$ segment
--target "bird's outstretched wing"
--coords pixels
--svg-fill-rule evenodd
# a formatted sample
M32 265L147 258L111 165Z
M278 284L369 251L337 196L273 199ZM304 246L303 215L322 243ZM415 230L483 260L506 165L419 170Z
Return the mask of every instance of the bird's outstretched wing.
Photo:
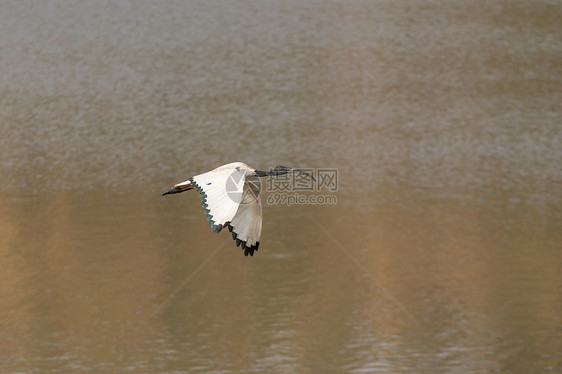
M239 207L242 198L245 179L244 173L240 171L224 170L216 170L192 177L189 181L201 195L201 203L205 213L211 229L215 232L219 232L232 221Z
M238 210L229 225L229 229L232 233L233 239L236 240L236 245L241 246L244 251L245 256L249 255L253 256L254 252L258 250L259 246L259 239L261 234L262 222L262 209L260 199L258 195L252 202L243 203L239 206Z

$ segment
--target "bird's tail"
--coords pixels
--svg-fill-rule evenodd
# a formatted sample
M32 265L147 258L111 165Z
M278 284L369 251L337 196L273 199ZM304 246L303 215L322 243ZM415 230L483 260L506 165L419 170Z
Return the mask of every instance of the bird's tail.
M160 194L163 195L179 193L189 190L194 189L194 187L189 180L182 182L175 185L169 190Z

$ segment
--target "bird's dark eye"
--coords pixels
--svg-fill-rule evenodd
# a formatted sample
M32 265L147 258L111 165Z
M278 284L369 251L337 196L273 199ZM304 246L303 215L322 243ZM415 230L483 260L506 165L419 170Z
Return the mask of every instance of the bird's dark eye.
M207 185L211 185L211 182L210 182L208 183L207 184Z

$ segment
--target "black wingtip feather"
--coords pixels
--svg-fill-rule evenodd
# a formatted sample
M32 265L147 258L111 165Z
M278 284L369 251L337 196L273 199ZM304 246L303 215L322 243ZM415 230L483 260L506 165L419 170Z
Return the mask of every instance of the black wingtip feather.
M259 247L259 242L257 242L253 245L248 245L247 242L242 240L238 238L238 236L234 230L234 227L229 223L231 222L227 222L224 226L228 226L228 228L231 232L232 233L232 237L236 242L236 246L241 248L244 252L244 256L249 256L247 255L253 256L255 251L257 251Z

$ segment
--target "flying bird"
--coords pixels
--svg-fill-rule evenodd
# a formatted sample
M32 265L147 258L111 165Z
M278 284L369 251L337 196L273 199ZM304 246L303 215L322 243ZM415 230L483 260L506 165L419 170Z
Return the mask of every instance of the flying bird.
M175 194L194 189L201 194L201 203L211 229L216 233L220 232L223 228L228 227L237 246L241 246L245 256L252 255L258 250L262 224L262 209L259 194L261 187L259 178L294 173L305 175L315 181L315 177L300 169L278 166L267 171L257 170L241 162L234 162L219 167L209 172L194 176L183 182L177 184L161 195Z

